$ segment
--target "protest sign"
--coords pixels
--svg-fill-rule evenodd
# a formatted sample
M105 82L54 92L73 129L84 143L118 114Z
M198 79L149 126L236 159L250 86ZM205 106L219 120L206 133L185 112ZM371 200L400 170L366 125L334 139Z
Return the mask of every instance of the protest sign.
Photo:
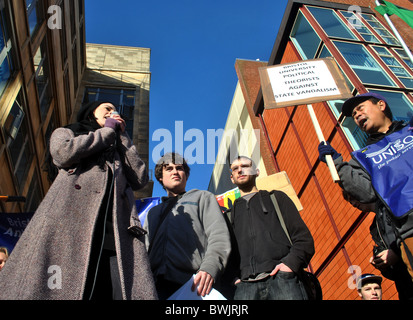
M24 213L0 213L0 246L6 247L10 253L11 252L31 219L34 213L32 212L26 212Z
M230 190L216 196L217 201L221 208L227 208L227 209L231 208L235 200L240 197L240 192L238 188L238 187L235 188Z
M343 76L333 58L325 58L321 59L306 60L298 62L259 68L260 75L265 108L268 109L299 105L338 99L345 99L352 96L346 84Z
M292 63L281 64L279 65L259 68L259 72L260 76L265 109L271 109L306 104L318 138L320 143L325 140L311 104L317 102L340 99L346 99L352 96L352 95L346 84L345 80L335 61L331 56L327 58L307 60ZM329 154L326 158L327 164L334 181L339 181L339 177L333 162L332 158Z

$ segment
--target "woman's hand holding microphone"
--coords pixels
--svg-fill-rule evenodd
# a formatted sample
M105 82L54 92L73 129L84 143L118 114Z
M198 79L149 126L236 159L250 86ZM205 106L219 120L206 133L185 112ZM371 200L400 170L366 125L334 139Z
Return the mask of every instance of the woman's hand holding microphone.
M109 127L114 129L115 131L119 129L120 129L121 132L124 132L126 127L126 122L121 117L117 111L112 111L110 115L110 117L106 118L105 125L105 127Z

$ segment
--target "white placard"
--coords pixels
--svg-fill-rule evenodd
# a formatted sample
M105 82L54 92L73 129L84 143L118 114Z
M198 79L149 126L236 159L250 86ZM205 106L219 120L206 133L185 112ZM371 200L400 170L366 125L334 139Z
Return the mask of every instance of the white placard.
M264 101L266 108L274 108L298 105L350 97L351 94L345 84L344 79L335 64L334 60L326 58L322 59L307 60L294 63L282 64L275 66L260 68L260 73L263 90Z

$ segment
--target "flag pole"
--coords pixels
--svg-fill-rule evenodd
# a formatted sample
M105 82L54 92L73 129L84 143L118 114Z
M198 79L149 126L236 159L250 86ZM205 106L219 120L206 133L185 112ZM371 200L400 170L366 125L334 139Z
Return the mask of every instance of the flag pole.
M325 138L324 137L320 126L315 114L312 104L307 104L308 111L310 115L310 117L313 123L319 142L325 142ZM331 155L326 155L325 158L326 158L326 162L327 164L333 179L335 183L336 182L340 181L340 179L333 160Z
M396 37L401 44L403 48L408 56L411 62L413 63L413 56L411 52L397 30L392 22L389 17L387 13L384 13L383 15L385 19L390 26ZM376 2L377 6L382 6L382 5L379 0L374 1Z

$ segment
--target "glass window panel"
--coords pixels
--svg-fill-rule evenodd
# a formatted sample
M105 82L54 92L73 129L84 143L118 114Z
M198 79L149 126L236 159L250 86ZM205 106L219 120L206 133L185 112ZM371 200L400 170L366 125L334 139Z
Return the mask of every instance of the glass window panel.
M379 43L379 42L375 36L370 34L365 34L361 33L361 35L365 41L370 42L372 42Z
M380 42L373 34L364 24L353 12L341 11L340 11L357 31L362 36L364 40L369 42L380 43Z
M413 79L411 75L407 72L390 52L385 48L376 46L372 46L380 56L381 58L386 64L389 68L399 79L407 88L412 88Z
M4 127L9 136L14 140L19 130L25 114L22 108L19 104L18 102L15 102L12 107L8 116L7 117Z
M400 67L394 67L390 66L389 68L398 76L405 77L410 77L410 76L404 68Z
M7 13L7 8L3 7L0 12L0 95L3 93L12 74L13 69L11 41L8 36L9 32L8 27L9 29L9 21Z
M29 28L31 36L33 37L37 31L40 24L41 24L42 20L43 13L42 10L42 4L43 0L32 0L28 1L26 0L27 10L28 19L29 23Z
M334 41L334 43L338 49L356 73L362 82L366 84L373 84L389 86L396 86L390 78L364 47L363 45L354 43L348 43L344 42Z
M392 45L400 45L399 41L371 14L361 14L362 16L367 22L370 26L374 28L374 29L383 39L387 44Z
M407 88L412 89L413 89L413 79L411 78L399 78L400 80Z
M0 94L2 94L5 88L11 75L10 67L9 63L9 59L6 55L6 57L3 61L0 66Z
M323 46L318 57L321 58L332 57L332 55L325 45L323 45ZM342 70L340 66L337 64L345 79L347 85L350 90L351 91L352 91L354 87L353 85L345 74ZM341 111L337 114L337 118L338 117Z
M344 131L347 137L349 138L350 142L355 150L359 149L365 146L367 141L367 134L362 131L355 123L353 119L350 117L346 117L342 124L341 124Z
M314 7L309 6L308 9L329 37L334 37L348 39L352 39L356 40L357 38L345 24L337 15L333 10L329 9Z
M26 200L24 206L25 213L26 212L34 212L37 208L41 202L42 198L39 186L39 178L36 170L33 175L32 180L30 184L28 192L26 196Z
M378 46L373 46L373 47L379 55L387 55L389 56L390 54L388 50L386 48Z
M388 65L393 66L400 66L400 63L393 57L391 57L381 56L382 60Z
M411 68L413 68L413 63L410 59L405 51L401 49L395 49L395 50L407 65Z
M10 156L14 170L14 174L20 187L22 187L27 177L27 172L32 156L29 143L27 125L27 118L25 117L22 122L22 124L19 129L16 135L15 139L10 141L8 147Z
M328 49L324 44L320 52L319 57L320 58L332 57L332 55Z
M40 109L43 120L49 109L52 96L50 85L49 63L48 59L46 55L46 38L45 38L36 53L33 59L36 75L36 82L38 93L40 105Z
M119 106L120 102L120 92L119 90L101 89L99 93L98 100L110 102L116 106Z
M293 29L291 35L292 40L295 45L300 53L303 59L310 59L314 58L320 44L321 40L309 23L300 11L298 15Z
M403 120L408 121L412 118L413 114L413 106L412 104L403 93L397 92L386 91L378 90L369 90L369 92L375 92L380 94L385 97L392 112L393 116L395 120Z
M387 44L392 45L399 45L399 43L395 38L391 37L383 37L384 40Z
M4 38L3 32L4 31L0 30L0 51L1 53L6 46L6 42Z
M36 10L34 10L29 14L28 21L29 19L29 24L30 34L33 34L37 27L37 17Z

